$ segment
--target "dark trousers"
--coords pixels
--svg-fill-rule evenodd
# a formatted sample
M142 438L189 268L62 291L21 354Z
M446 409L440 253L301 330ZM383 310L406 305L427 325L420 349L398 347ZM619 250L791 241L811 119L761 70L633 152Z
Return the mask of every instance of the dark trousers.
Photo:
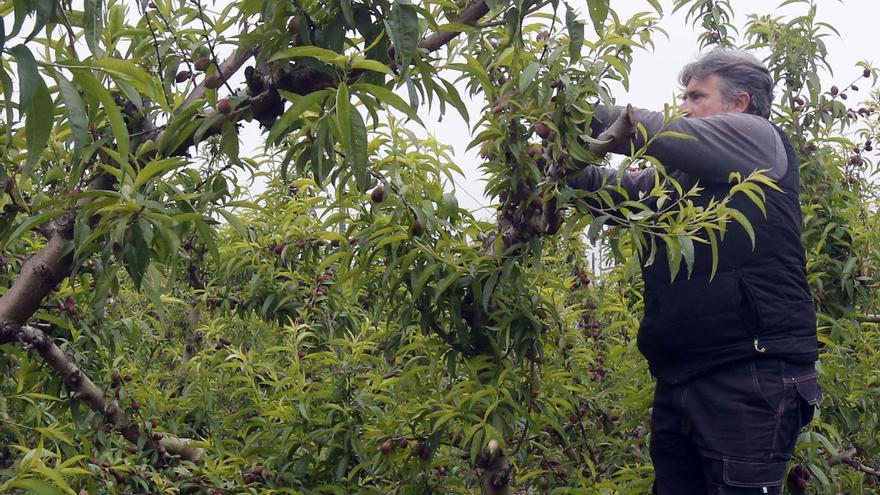
M729 364L684 383L673 385L657 382L652 413L652 433L650 451L656 474L654 493L658 495L716 495L781 494L787 463L791 457L800 429L810 422L821 394L813 365L794 365L775 359L763 359Z

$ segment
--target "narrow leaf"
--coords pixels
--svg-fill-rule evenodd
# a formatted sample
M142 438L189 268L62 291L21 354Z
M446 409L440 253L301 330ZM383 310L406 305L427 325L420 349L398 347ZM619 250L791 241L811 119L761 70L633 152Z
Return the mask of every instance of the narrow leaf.
M359 111L355 108L351 108L350 119L351 146L348 156L349 163L356 181L358 190L363 193L368 189L370 181L368 157L368 139L365 125L362 117Z
M79 157L88 140L88 120L83 101L79 93L76 89L60 72L55 72L55 78L58 83L74 142L74 153L76 157Z
M351 110L350 95L348 85L343 81L339 86L336 95L336 113L335 111L336 120L339 131L339 140L347 156L350 152L351 144Z

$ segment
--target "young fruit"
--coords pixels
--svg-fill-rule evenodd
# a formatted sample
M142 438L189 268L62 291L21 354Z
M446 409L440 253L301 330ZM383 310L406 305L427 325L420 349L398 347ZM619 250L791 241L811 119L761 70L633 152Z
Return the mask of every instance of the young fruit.
M531 157L532 159L537 160L543 156L544 150L543 146L538 144L534 144L529 146L526 150L527 155Z
M178 83L182 83L190 79L191 78L191 74L192 73L187 70L181 70L181 71L177 73L175 77L175 81Z
M380 203L384 200L384 196L385 192L384 187L381 185L376 186L371 193L371 198L374 203Z
M390 440L386 440L386 441L382 443L379 449L380 451L383 455L387 455L391 454L394 450L395 446Z
M543 122L539 122L536 127L536 134L543 139L550 139L552 133L551 129L548 124Z
M285 243L280 243L276 245L275 244L274 251L276 255L281 255L286 245Z
M206 88L211 89L215 89L219 88L222 84L222 79L217 75L212 75L205 78L204 84Z
M416 219L413 223L411 230L412 235L415 237L419 237L423 234L424 230L424 228L420 220Z
M207 70L210 66L212 62L209 57L201 57L194 61L193 65L195 69L199 71L203 71Z
M862 74L864 78L868 78L871 77L872 74L870 69L869 68L865 68L863 71L863 74Z
M229 99L224 98L218 101L217 106L217 110L221 113L225 114L229 114L232 110L232 105Z
M425 459L428 454L428 450L426 444L423 442L417 442L411 447L411 452L413 456L421 459Z

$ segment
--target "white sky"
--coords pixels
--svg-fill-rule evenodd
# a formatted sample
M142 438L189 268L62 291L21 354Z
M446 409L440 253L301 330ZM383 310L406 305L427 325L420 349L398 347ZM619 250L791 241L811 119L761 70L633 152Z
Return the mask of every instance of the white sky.
M660 0L665 12L660 24L669 34L669 41L662 34L655 37L656 50L652 52L637 51L634 56L629 93L621 87L615 94L618 103L631 103L637 107L661 109L664 103L672 102L677 88L677 76L680 68L698 56L697 32L684 20L684 9L671 16L672 0ZM854 66L860 60L868 60L880 65L880 50L872 34L876 34L880 10L880 0L814 0L818 7L818 19L828 22L840 31L841 37L832 36L826 39L830 63L834 71L834 77L823 73L820 78L829 86L836 83L842 86L854 80L862 72ZM473 211L488 205L489 201L483 197L484 184L479 166L478 150L464 151L471 138L468 127L454 110L448 110L442 122L438 122L436 112L423 108L420 113L428 129L442 142L453 145L457 164L466 174L456 179L457 196L461 206ZM749 14L797 15L807 11L806 3L791 4L779 10L770 10L772 6L782 3L753 0L729 0L737 9L734 24L738 27L745 23ZM611 5L623 19L636 12L652 9L646 0L611 0ZM569 3L582 12L580 18L586 18L586 1L576 0ZM868 97L864 90L860 93L850 95L853 105ZM485 105L485 101L473 101L468 108L477 109ZM491 216L491 211L484 209L477 215L484 218ZM590 36L592 29L588 24L585 35ZM471 110L472 124L476 120Z

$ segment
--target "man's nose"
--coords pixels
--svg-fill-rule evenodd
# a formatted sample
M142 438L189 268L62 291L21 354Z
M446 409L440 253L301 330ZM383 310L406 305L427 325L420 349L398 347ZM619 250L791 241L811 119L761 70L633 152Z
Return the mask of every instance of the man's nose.
M688 100L683 100L679 108L680 112L684 114L685 114L686 117L690 112L691 110L691 106Z

